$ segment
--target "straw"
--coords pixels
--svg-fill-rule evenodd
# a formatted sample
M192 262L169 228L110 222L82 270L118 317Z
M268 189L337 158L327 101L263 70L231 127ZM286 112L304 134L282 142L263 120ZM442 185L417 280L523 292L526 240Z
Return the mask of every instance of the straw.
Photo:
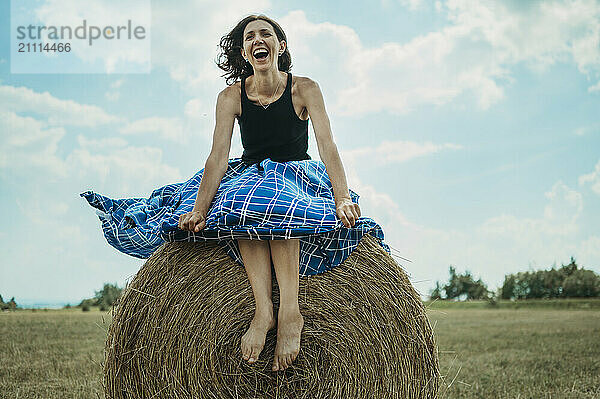
M251 365L241 358L240 341L253 317L254 301L250 285L244 269L237 264L215 243L165 243L147 261L124 291L113 310L113 317L106 341L103 384L107 398L282 398L337 399L380 398L436 398L440 381L438 356L433 333L420 298L400 265L381 248L376 238L367 234L344 263L325 273L300 279L299 302L304 321L300 353L289 369L274 373L271 368L276 341L276 328L270 331L258 362ZM278 305L278 287L273 277L273 300L276 316Z

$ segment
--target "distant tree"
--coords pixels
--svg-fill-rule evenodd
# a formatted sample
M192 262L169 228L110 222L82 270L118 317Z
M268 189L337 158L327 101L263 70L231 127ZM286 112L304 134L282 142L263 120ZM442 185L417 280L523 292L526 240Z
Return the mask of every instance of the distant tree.
M510 274L511 275L506 275L505 278L504 282L501 288L500 289L500 297L503 299L510 299L513 297L515 289L516 281L516 279L514 275Z
M112 306L120 296L123 290L115 284L105 283L102 289L95 292L95 297L82 300L78 307L82 307L87 306L88 308L92 306L99 306L102 310L106 310Z
M514 298L519 299L526 298L529 294L530 289L529 288L529 272L518 272L517 274L513 275L514 277L513 291L511 296L507 299ZM503 289L503 292L507 292L507 289Z
M16 302L15 303L15 299L13 296L9 301L5 303L1 295L0 296L0 310L15 310L18 306Z
M545 298L558 298L563 296L563 282L565 277L564 273L559 270L554 269L554 266L551 270L542 272L544 281L545 293Z
M446 299L450 299L457 298L463 293L464 289L461 278L457 275L456 270L453 266L449 266L449 273L450 277L448 282L443 288L445 292Z
M569 265L562 265L558 270L553 267L549 270L543 270L527 272L519 272L515 274L506 275L501 291L501 295L503 299L559 298L562 297L591 297L600 296L600 277L592 271L583 269L579 269L575 259L571 256Z
M578 267L575 260L573 256L571 256L569 265L562 265L561 270L561 271L566 277L571 276L574 272L578 270Z
M467 299L488 299L490 292L484 282L480 278L476 281L474 281L470 274L464 278L469 278L463 282L466 290Z
M94 298L89 298L81 301L79 305L76 306L80 307L84 307L85 306L89 307L93 306L97 306L97 300Z
M95 298L98 305L105 308L112 306L120 296L123 290L114 284L105 283L102 289L95 292Z
M442 288L445 293L445 299L485 299L489 297L490 292L480 277L476 282L468 269L464 274L457 274L456 270L453 266L449 266L449 280L447 284L442 287L436 281L436 288L432 291L431 296L432 300L436 296L442 298L441 292Z
M441 292L442 288L439 282L440 281L436 281L436 287L431 291L430 296L430 300L433 300L442 299L442 297Z
M566 297L595 297L600 296L600 279L597 274L590 270L576 270L568 277L563 281L563 290Z

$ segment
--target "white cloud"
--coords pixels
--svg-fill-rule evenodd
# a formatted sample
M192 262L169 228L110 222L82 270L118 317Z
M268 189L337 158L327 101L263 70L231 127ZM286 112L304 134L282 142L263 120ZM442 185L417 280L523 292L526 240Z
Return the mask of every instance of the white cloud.
M567 187L563 182L560 180L553 185L552 189L543 195L551 201L544 209L544 219L548 221L551 225L557 226L563 232L571 230L576 233L576 222L583 208L582 195L578 192Z
M590 92L591 93L600 91L600 80L599 82L592 86L588 87L588 92Z
M356 32L350 27L327 22L311 23L303 11L293 11L277 19L287 32L295 70L320 82L332 113L357 116L382 110L397 113L405 113L424 105L444 105L462 96L473 96L479 108L484 110L503 100L505 87L515 81L510 68L523 64L538 72L558 62L573 60L581 72L588 75L600 71L600 4L593 0L557 1L527 3L513 2L450 0L435 7L438 11L446 13L449 25L438 31L418 36L405 43L391 41L375 47L365 46ZM214 63L220 38L231 29L240 17L271 6L268 0L250 4L235 0L229 0L224 3L197 2L189 0L179 5L187 10L184 15L165 3L153 3L153 60L155 67L165 67L173 79L182 84L182 88L194 93L215 93L223 87L222 72ZM422 0L402 0L411 10L423 6ZM186 106L187 115L195 115L199 104L194 100ZM118 95L110 91L106 97L115 101ZM198 15L202 15L203 24L197 23Z
M73 43L71 54L80 59L87 65L95 72L149 72L151 49L150 39L152 36L151 5L149 0L130 0L126 2L101 2L90 0L45 0L35 11L36 16L45 26L67 26L76 27L81 26L83 19L87 21L88 27L93 25L99 28L125 26L131 19L133 28L141 25L144 29L145 40L116 40L97 40L91 45L77 45ZM104 67L99 70L94 67L98 64Z
M118 117L108 114L98 106L81 104L71 100L62 100L55 97L47 92L39 93L25 87L0 86L0 110L12 111L17 113L24 112L33 113L45 117L48 125L55 126L71 126L94 127L106 124L115 123L121 121Z
M184 112L185 116L191 119L202 119L206 118L213 113L212 108L202 100L198 98L193 98L186 102L184 108Z
M13 123L20 120L15 113L31 113L45 118L37 122L39 126L56 126L60 127L71 126L94 127L106 124L121 124L125 123L124 119L107 113L98 106L81 104L71 100L61 100L47 92L39 93L25 87L0 86L0 110L12 111ZM149 117L125 124L117 130L123 134L132 134L155 133L163 139L182 142L186 142L189 138L181 120L177 118ZM123 78L111 83L111 88L119 89L123 82ZM26 135L14 133L12 140L27 140ZM29 118L30 123L38 119Z
M486 109L504 98L504 87L512 82L511 68L523 63L539 73L557 62L573 60L581 72L588 75L600 71L600 4L592 0L561 2L509 3L489 1L474 2L462 0L449 0L446 5L450 25L441 30L416 37L406 43L391 42L375 47L364 46L355 31L348 27L327 23L312 24L302 11L293 11L280 20L287 32L296 67L315 79L326 83L323 88L334 99L332 112L355 116L385 110L396 113L410 112L415 107L430 104L439 105L447 103L462 95L474 95L480 109Z
M348 187L360 195L359 202L361 208L362 216L369 217L373 219L382 226L386 239L386 243L390 244L400 251L402 256L412 259L415 254L412 250L417 246L415 231L421 230L421 227L409 221L393 198L389 195L385 193L377 191L373 186L363 182L359 175L360 166L362 162L351 157L348 158L343 155L343 160L345 171L347 175Z
M449 11L451 25L440 31L417 37L406 43L388 43L372 48L365 47L356 32L348 27L329 23L313 24L300 12L292 12L280 20L289 37L295 68L320 82L334 112L356 115L377 111L405 112L424 104L445 104L464 94L473 94L483 110L504 98L504 86L512 82L510 67L522 63L539 70L572 56L583 74L597 69L596 49L590 47L598 13L593 2L574 1L564 21L560 15L565 6L536 3L522 9L512 9L501 3L449 1L443 12ZM590 236L580 240L577 236L582 207L581 194L559 181L547 193L537 216L522 218L512 215L496 215L464 231L429 228L409 219L393 198L361 180L359 167L366 156L381 162L401 162L447 150L461 149L461 145L393 141L373 147L342 152L350 187L360 194L363 215L372 217L384 227L387 241L413 262L404 264L415 280L431 280L416 287L432 287L434 279L444 279L450 264L469 269L494 286L507 273L522 269L531 261L543 268L575 255L582 264L599 264L600 237ZM126 123L96 107L56 98L47 93L36 93L28 88L0 87L0 117L9 134L3 137L0 165L32 165L27 156L35 157L41 169L65 173L78 186L84 184L99 191L109 188L111 196L129 196L180 180L179 170L163 162L161 148L131 146L124 137L91 138L81 135L77 137L78 148L61 157L57 150L65 133L64 126L97 126L110 123L121 124L121 134L153 133L172 140L187 131L179 119L154 117ZM216 93L223 83L213 62L217 41L237 20L251 6L230 0L223 6L211 3L185 2L185 15L166 4L154 6L156 40L153 54L159 67L166 67L173 78L195 94L184 108L185 122L214 115L214 104L208 104L201 92ZM579 177L580 185L588 184L600 195L600 161L593 172ZM59 226L68 209L57 201L54 224L42 227L51 230ZM39 204L22 202L30 220L40 220ZM86 236L66 223L63 237ZM43 119L17 115L22 112L33 113ZM554 25L559 33L548 31ZM201 14L204 24L196 23Z
M108 101L117 102L120 97L120 92L116 91L109 91L105 92L105 97Z
M105 94L105 98L110 101L117 101L120 97L120 90L119 90L124 82L124 79L120 79L116 80L110 84L110 90L106 91Z
M114 89L120 88L124 82L124 79L120 79L116 80L110 84L110 87Z
M0 143L0 172L5 176L18 176L37 181L59 181L68 177L72 181L76 176L83 182L102 184L111 178L111 186L124 194L151 190L153 186L159 186L182 179L179 170L162 162L162 149L148 146L142 147L131 146L121 137L108 137L97 139L92 139L80 134L77 139L79 146L65 155L61 155L65 149L60 147L66 132L64 126L71 125L82 126L95 126L96 124L114 122L118 119L93 106L82 105L70 100L60 100L47 93L40 94L26 88L13 88L9 86L0 86L0 92L10 94L2 100L12 109L25 113L36 113L48 118L48 120L19 115L13 111L0 108L0 124L3 129L3 139ZM184 132L178 119L158 118L149 118L127 125L121 129L128 133L157 132L167 139L181 138ZM82 122L88 116L80 115L75 120L76 112L91 114L93 119L88 123ZM56 126L57 122L62 122L63 126ZM57 112L52 116L52 110Z
M124 286L125 278L133 274L142 265L142 260L127 257L109 247L102 236L98 219L73 188L64 186L60 188L63 195L57 195L46 187L31 190L25 195L16 195L14 202L11 206L15 212L19 212L21 224L12 227L12 234L4 236L4 249L7 259L11 259L11 267L18 272L4 274L0 288L3 292L12 292L18 303L33 299L45 301L68 301L78 302L85 297L90 297L105 281L118 282L119 286ZM43 240L24 240L20 238L31 234L44 236ZM57 290L57 285L62 288Z
M587 185L585 184L590 184L591 188L596 194L600 195L600 161L598 161L595 166L595 170L587 174L582 175L578 178L578 182L580 186Z
M472 2L464 0L449 0L446 4L437 6L438 11L446 13L449 25L438 31L418 36L405 43L391 41L375 47L365 46L353 28L328 22L316 23L309 21L303 11L293 11L277 20L287 32L295 70L320 82L332 113L357 116L367 113L383 111L405 113L424 105L443 105L455 100L460 96L473 96L479 109L484 110L503 100L505 87L514 81L511 68L523 64L538 72L558 62L573 60L581 72L588 75L600 71L600 4L593 0L580 0L565 2L508 3L493 1ZM220 38L231 29L241 16L271 7L267 0L251 4L229 0L224 3L186 1L179 6L187 12L182 14L165 3L153 3L153 61L156 67L165 67L173 79L182 84L182 88L194 93L216 93L223 87L222 72L214 63ZM201 104L194 100L186 106L186 113L192 116ZM402 0L411 10L423 6L422 0ZM197 24L197 15L202 15L204 23Z
M588 243L597 241L594 235L581 240L578 220L583 208L581 193L571 189L559 180L545 196L547 200L542 216L535 218L519 218L513 215L502 215L489 218L476 228L467 237L478 264L476 268L490 276L499 284L504 274L523 269L528 263L537 268L547 268L555 262L567 262L572 255L588 266L596 266L600 258L600 246L593 251Z
M422 143L407 141L386 141L381 142L377 147L363 147L356 149L341 151L343 159L354 158L360 157L364 160L366 159L379 165L397 162L403 162L414 158L436 153L448 149L455 150L464 148L460 145L450 143L440 144L435 144L429 141Z
M176 118L150 117L131 122L120 128L119 132L123 134L134 134L157 133L161 138L178 142L186 142L188 138L184 133L183 125L180 119Z
M409 10L414 11L420 8L423 4L423 0L400 0L400 3L404 6L408 8Z
M182 180L178 169L163 163L162 158L163 154L161 148L127 146L119 148L113 148L107 153L92 152L89 148L79 148L70 153L66 161L72 176L90 187L99 187L94 190L99 190L103 187L112 190L111 194L130 197L132 193L139 193L150 192L155 188Z
M531 218L520 219L511 215L502 215L488 219L479 229L479 232L487 234L491 236L504 237L512 242L517 246L524 245L528 246L534 242L540 248L544 247L548 248L542 237L562 237L575 235L578 231L577 221L583 208L582 197L580 193L569 188L561 180L553 185L552 189L543 195L549 200L543 211L543 217L535 219Z
M21 117L14 114L0 112L0 123L7 128L5 139L0 145L0 170L1 174L19 175L28 179L45 181L68 178L93 186L107 187L124 196L134 192L144 192L160 186L178 181L182 178L178 168L167 165L162 160L163 153L161 148L131 146L121 138L86 139L83 135L78 137L79 148L75 149L64 159L58 155L59 142L65 134L63 128L44 128L42 123L30 117Z
M590 134L597 134L600 130L600 122L596 122L598 123L593 123L583 126L581 126L575 129L573 133L578 136L582 136Z
M588 270L592 266L597 266L600 260L600 236L591 236L579 244L578 249L578 260L584 260L583 264ZM596 271L599 272L596 268Z
M82 135L80 135L76 138L81 148L89 150L101 150L113 148L122 148L128 145L127 141L122 138L118 137L108 137L97 139L89 139Z
M449 266L454 265L459 272L469 269L477 279L481 277L490 289L500 286L506 274L524 270L529 266L537 269L550 267L553 263L568 262L571 255L575 256L579 264L588 268L597 266L600 262L600 237L594 235L582 238L579 225L583 207L582 195L559 180L544 195L546 203L540 207L540 216L522 218L507 213L487 218L480 223L462 230L433 228L414 222L390 195L379 191L371 185L363 182L359 175L364 161L343 155L349 188L359 193L362 215L372 218L382 226L387 243L397 250L392 253L407 258L410 262L395 258L408 272L414 287L425 296L437 280L446 281ZM600 162L597 169L600 177Z
M3 175L10 169L13 174L24 175L31 175L34 170L40 170L45 172L46 177L66 176L67 170L63 161L57 154L58 145L65 134L65 130L61 127L50 127L46 124L31 117L22 117L13 112L0 110L0 125L3 131L3 136L0 142L0 171Z
M215 120L215 111L216 104L212 102L208 103L204 99L196 98L192 98L186 102L184 107L185 123L184 131L189 132L187 137L195 136L199 136L209 143L212 142ZM234 128L231 147L230 154L237 154L242 147L239 135L239 126L234 122Z
M216 93L224 87L224 80L218 76L224 72L215 65L217 46L222 36L228 33L242 17L251 14L259 14L270 7L270 0L259 0L251 3L238 0L226 0L219 2L185 0L178 3L178 8L173 8L171 4L166 2L153 2L153 28L154 32L152 47L154 65L167 68L171 76L175 81L180 82L185 90Z
M19 212L18 219L24 223L11 226L11 235L3 234L5 258L13 260L12 267L21 271L10 275L0 283L2 290L12 290L20 299L27 295L47 300L89 297L100 282L133 273L139 267L140 262L116 252L106 244L93 211L78 194L89 189L117 198L149 195L155 188L182 180L178 169L164 163L162 148L132 146L122 137L89 138L81 134L77 137L74 150L64 139L68 132L65 127L74 123L70 113L90 109L73 101L59 100L47 93L40 95L28 89L19 89L17 104L10 104L11 109L0 108L0 125L3 129L0 144L0 179L7 182L8 200L3 205L4 212ZM55 276L60 275L64 290L58 291L48 289L48 284L37 285L25 276L37 275L37 282L55 281ZM90 126L105 121L115 121L113 117L94 107L90 108L97 118ZM48 122L50 112L35 112L40 105L55 109L60 117ZM43 240L23 240L18 237L42 232L47 237ZM101 261L88 259L90 254L104 253ZM27 96L34 100L30 103L21 100ZM55 126L61 120L65 125Z

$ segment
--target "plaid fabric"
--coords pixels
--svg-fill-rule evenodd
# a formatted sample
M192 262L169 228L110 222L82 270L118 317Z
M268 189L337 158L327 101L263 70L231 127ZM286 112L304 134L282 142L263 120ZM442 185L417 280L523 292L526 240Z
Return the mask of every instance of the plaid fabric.
M97 210L107 242L118 250L138 258L146 258L165 241L197 241L216 240L237 263L244 266L236 239L272 240L300 238L300 274L304 276L321 273L342 263L356 247L364 234L368 233L377 238L384 250L391 254L390 249L384 242L384 234L380 226L370 218L360 217L352 228L346 228L337 217L331 183L323 163L315 160L276 162L268 158L253 165L244 164L240 158L232 158L207 215L205 228L196 234L178 229L179 216L192 210L204 168L186 182L167 185L155 190L149 198L112 199L90 191L80 194ZM359 195L349 189L352 201L358 203Z

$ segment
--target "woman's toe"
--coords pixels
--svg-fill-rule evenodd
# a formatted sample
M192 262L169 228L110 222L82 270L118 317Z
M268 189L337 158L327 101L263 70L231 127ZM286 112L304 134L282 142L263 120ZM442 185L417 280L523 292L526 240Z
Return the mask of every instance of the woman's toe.
M259 348L252 348L251 351L249 358L249 362L252 363L256 362L258 360L260 351L259 352Z
M242 342L241 347L242 356L244 360L248 360L250 355L250 352L247 346L243 343Z

